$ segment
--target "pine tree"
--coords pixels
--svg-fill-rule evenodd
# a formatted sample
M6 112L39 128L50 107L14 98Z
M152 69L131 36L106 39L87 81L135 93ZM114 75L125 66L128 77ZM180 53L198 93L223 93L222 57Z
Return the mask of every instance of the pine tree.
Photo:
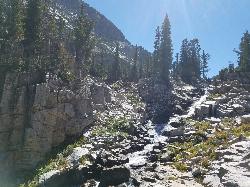
M153 66L152 61L152 56L150 55L148 55L146 59L145 68L145 77L148 78L152 76L153 69L152 71L153 68L151 67Z
M7 15L7 11L6 13L7 7L7 5L5 0L0 0L0 60L1 70L5 64L6 45L7 29L6 21Z
M7 8L6 1L4 0L0 0L0 98L2 97L2 93L4 85L5 80L6 72L8 68L6 61L6 52L7 54L6 47L6 36L7 32L6 19L6 12Z
M160 27L158 26L156 30L155 40L154 45L153 60L153 73L155 77L158 75L160 70L159 69L160 50L160 44L161 36Z
M7 24L8 22L8 39L9 39L13 41L18 41L18 42L23 39L23 14L24 16L23 7L23 2L20 0L11 0L10 3L10 9L11 9L9 14L8 17Z
M169 19L167 15L166 16L162 25L161 37L160 48L160 57L159 61L160 75L161 80L166 81L168 84L169 80L169 76L171 67L172 66L173 56L172 42L171 35L171 27Z
M238 63L239 61L239 70L245 72L250 72L250 35L248 31L246 31L241 39L241 41L238 54L239 58Z
M205 81L207 78L207 74L209 70L208 69L208 62L210 58L210 55L203 50L201 58L202 59L201 64L201 71L202 77Z
M178 75L180 75L179 67L180 69L179 62L179 53L176 53L175 59L176 58L175 62L173 62L172 69L172 73L174 78L177 78Z
M111 70L109 74L109 81L111 82L115 82L119 80L120 80L122 72L121 71L120 59L119 52L119 44L117 41L116 45L114 57L114 60L112 66L110 70Z
M94 52L92 55L92 60L90 70L90 74L95 77L102 78L100 79L105 79L106 75L106 73L104 67L103 61L98 61L96 60L96 56Z
M135 53L132 66L130 71L130 75L129 78L130 76L130 81L135 82L139 81L138 80L138 71L137 67L138 63L138 48L136 45L135 52Z
M199 40L197 39L193 39L192 41L191 39L189 43L190 47L190 59L191 57L190 61L192 76L193 80L198 79L200 79L201 75L200 68L201 70L200 64L201 66L201 57L200 53L201 49L199 42Z
M145 64L141 61L139 61L138 75L139 80L140 79L144 78L145 74L144 76L144 68L143 64Z
M24 69L28 71L39 68L40 64L39 59L40 58L41 42L42 41L41 34L42 33L41 28L42 24L41 19L42 12L41 7L42 5L41 0L28 0L27 4L27 8L24 26L24 50L26 59L25 60L25 65Z
M1 41L3 40L5 33L6 30L5 25L6 11L5 13L7 6L6 8L5 0L0 0L0 35Z
M9 63L12 71L15 70L19 69L21 64L23 53L22 49L21 42L23 39L24 32L23 29L23 23L24 13L23 2L20 0L12 0L10 3L10 9L8 17L7 16L8 32L7 39L9 44L7 48L9 52L10 58L9 58L11 62Z
M25 21L25 33L24 31L25 37L25 45L26 53L29 57L29 55L34 55L39 49L40 46L39 45L41 41L41 13L42 15L41 8L41 0L29 0L27 4L27 11Z
M186 39L184 40L183 41L181 47L180 58L180 62L177 67L179 70L182 80L188 83L193 83L197 80L200 79L201 73L200 68L201 70L201 59L200 50L201 50L198 39L194 39L189 41Z
M75 66L76 74L77 78L81 78L82 76L87 74L88 64L89 61L91 56L91 51L93 47L93 41L91 37L91 32L93 28L93 23L88 19L87 18L84 12L84 7L82 4L81 9L79 15L75 23L74 34L75 38L75 42L76 62L76 68Z
M190 69L189 58L189 41L186 39L185 38L182 42L180 53L180 63L178 65L177 69L180 69L180 74L183 81L191 82L190 77L190 72L189 67Z

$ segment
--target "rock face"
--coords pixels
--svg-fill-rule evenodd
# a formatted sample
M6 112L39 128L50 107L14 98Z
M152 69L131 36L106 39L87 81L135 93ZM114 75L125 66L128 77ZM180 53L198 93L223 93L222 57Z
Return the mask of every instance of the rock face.
M185 113L188 108L199 96L203 94L203 90L200 88L196 88L192 86L186 84L181 81L180 82L172 81L172 86L160 83L161 82L156 82L152 79L144 79L139 82L138 86L139 88L139 92L141 96L147 105L148 114L150 119L152 119L154 123L166 123L173 114L180 115Z
M141 95L141 96L147 104L148 111L149 115L149 118L152 118L154 122L158 123L162 123L167 121L169 116L172 114L172 106L173 96L170 90L167 85L161 84L155 84L152 79L146 79L141 81L139 84L139 91Z
M95 23L95 33L100 37L107 38L105 39L116 41L114 40L123 41L127 40L125 38L125 37L121 31L110 21L104 16L93 8L84 3L85 10L90 19L94 21ZM80 9L82 2L81 0L70 0L72 1L64 0L55 0L56 3L64 8L73 12L78 12Z
M67 138L81 135L82 131L93 122L93 108L97 105L105 105L106 102L111 100L107 87L103 84L98 84L93 80L87 77L81 84L80 89L73 90L68 87L61 86L59 81L55 80L50 80L45 83L27 85L27 77L10 74L6 76L0 107L0 160L1 164L0 173L7 173L8 169L13 168L16 172L21 171L23 172L34 168L44 157L48 153L55 147L64 142Z
M214 83L214 85L210 87L209 91L209 95L206 101L196 108L196 118L203 119L207 117L213 117L220 118L229 117L233 117L245 115L250 113L250 94L248 90L249 84L243 84L243 83L236 80L234 81L222 82L218 82Z
M113 52L116 47L116 43L119 43L120 47L119 50L121 63L130 63L134 57L136 47L131 44L125 37L123 33L109 20L103 15L99 12L87 4L80 0L55 0L56 3L51 6L55 6L55 10L54 13L56 17L62 17L67 23L69 28L73 27L76 15L80 10L81 4L83 4L86 14L90 20L94 22L94 27L93 32L98 39L94 52L95 52L95 62L104 63L109 63L113 61ZM138 61L146 62L151 54L146 50L142 47L138 47Z
M249 140L242 141L234 144L227 149L225 150L218 150L218 154L220 155L220 159L217 161L213 161L211 169L208 174L207 173L203 182L207 185L210 186L232 186L249 187L250 185L249 177L250 175L249 165L250 163L250 140L248 139Z

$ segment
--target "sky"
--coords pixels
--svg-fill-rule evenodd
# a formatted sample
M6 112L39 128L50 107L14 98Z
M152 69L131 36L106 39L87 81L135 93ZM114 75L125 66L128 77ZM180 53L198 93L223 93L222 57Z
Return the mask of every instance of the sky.
M238 49L241 37L246 30L250 30L250 0L85 0L89 5L95 8L115 24L124 34L127 39L133 44L137 44L152 52L156 26L161 26L161 25L166 14L168 14L171 23L172 37L174 53L180 52L179 51L182 40L186 38L190 39L197 38L200 40L201 48L211 55L211 58L209 64L210 71L209 75L210 77L217 74L220 69L228 66L230 62L234 62L237 66L237 57L233 50Z

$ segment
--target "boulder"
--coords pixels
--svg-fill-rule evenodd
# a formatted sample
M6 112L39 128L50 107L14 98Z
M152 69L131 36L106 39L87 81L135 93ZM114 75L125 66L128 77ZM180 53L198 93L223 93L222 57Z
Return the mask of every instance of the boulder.
M68 159L68 162L72 165L78 164L79 160L84 156L90 155L88 154L90 153L89 150L87 148L77 147L75 149L74 147L72 154L68 156L67 161Z
M105 102L105 94L104 87L102 85L98 84L93 84L91 87L91 96L93 100L93 101L95 104L99 104L103 105Z
M181 136L185 135L184 134L184 132L185 128L183 127L176 128L168 126L169 127L164 128L164 129L162 133L162 135L170 137Z
M172 161L172 157L173 158L171 153L169 152L165 152L167 153L163 153L160 157L160 161L163 162L163 163Z
M250 113L249 115L245 115L241 116L241 122L244 123L250 123Z
M125 167L115 167L111 168L105 169L101 172L100 177L100 182L99 187L110 186L120 185L121 184L125 182L128 182L130 177L130 170Z
M216 107L217 109L216 105L217 101L205 101L205 102L201 104L202 105L196 107L195 112L195 117L200 118L198 119L203 119L207 117L214 117L216 114Z
M175 127L173 128L178 128L185 125L185 122L184 122L182 117L180 116L174 116L172 119L171 117L167 125L166 124L166 128L168 128L168 126Z

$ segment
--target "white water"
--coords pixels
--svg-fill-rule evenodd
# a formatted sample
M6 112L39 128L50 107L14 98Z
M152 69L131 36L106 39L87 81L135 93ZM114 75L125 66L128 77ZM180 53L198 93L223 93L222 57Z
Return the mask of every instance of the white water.
M200 100L195 101L192 105L188 110L187 114L181 115L176 115L170 118L168 124L171 124L172 122L176 122L180 120L181 119L189 118L193 116L195 113L196 108L201 105L204 101L206 101L207 98L209 93L206 89L205 92L205 94L198 99Z
M160 135L162 134L163 129L170 128L174 128L169 124L171 123L177 121L178 121L181 119L188 118L192 117L195 113L195 109L199 106L205 101L208 96L208 91L206 90L204 95L197 100L192 105L188 110L187 114L175 116L171 117L168 123L168 124L154 124L150 121L148 122L147 127L149 128L148 133L152 138L151 141L151 143L145 146L144 149L144 150L132 153L128 155L129 159L129 163L125 165L128 167L129 167L134 164L142 164L147 163L147 153L151 152L152 151L155 144L161 142L166 142L167 139L169 139L165 136Z
M135 152L128 155L129 161L130 162L125 165L128 167L129 167L134 164L137 164L142 165L146 163L147 163L147 153L153 151L153 148L156 143L161 142L165 142L167 139L167 137L161 135L161 132L166 124L154 125L150 120L147 125L148 129L149 127L148 133L151 138L151 143L149 144L144 147L144 150Z

